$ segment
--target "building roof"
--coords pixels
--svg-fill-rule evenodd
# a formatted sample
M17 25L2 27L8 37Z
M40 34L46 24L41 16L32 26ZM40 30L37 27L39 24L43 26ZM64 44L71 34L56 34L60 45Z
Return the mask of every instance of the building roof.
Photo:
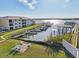
M0 17L0 19L27 19L27 17L23 17L17 16L6 16L4 17Z

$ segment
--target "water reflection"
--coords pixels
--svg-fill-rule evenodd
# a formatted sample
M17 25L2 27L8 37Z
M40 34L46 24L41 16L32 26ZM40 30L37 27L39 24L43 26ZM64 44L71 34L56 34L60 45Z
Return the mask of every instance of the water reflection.
M36 35L29 36L30 41L31 40L40 41L46 41L51 34L52 32L52 35L57 35L57 31L56 33L57 30L55 26L53 24L52 27L50 27L45 31L40 32ZM54 32L55 32L55 33L54 34Z
M51 34L52 32L52 36L56 36L58 32L58 29L56 25L53 25L50 27L45 31L40 32L36 35L29 36L29 40L42 41L46 41ZM73 20L69 21L71 20L67 20L63 21L65 20L61 20L57 22L59 22L59 25L61 25L65 23L66 22L74 22L78 23L79 21L77 20ZM52 21L52 22L56 22L57 20L56 21ZM51 22L51 21L50 20L50 22ZM69 30L69 29L68 28L68 30Z

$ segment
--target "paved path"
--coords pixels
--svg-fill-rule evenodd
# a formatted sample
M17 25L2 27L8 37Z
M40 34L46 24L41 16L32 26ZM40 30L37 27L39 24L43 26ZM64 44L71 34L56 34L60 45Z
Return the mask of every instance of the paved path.
M0 42L4 42L6 39L5 40L4 36L0 36L2 37L0 38L4 40L0 40Z

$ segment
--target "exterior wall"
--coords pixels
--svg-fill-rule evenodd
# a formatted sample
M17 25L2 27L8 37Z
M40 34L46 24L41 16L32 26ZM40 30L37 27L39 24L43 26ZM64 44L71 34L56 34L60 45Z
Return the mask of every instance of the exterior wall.
M9 30L9 23L8 19L0 19L0 26L1 26Z
M13 28L16 29L22 28L22 20L18 19L12 20L13 22L12 21L13 25Z
M26 22L26 26L32 25L34 23L32 21L28 20Z
M5 28L0 26L0 33L5 32L7 30Z
M32 24L32 21L30 21L27 19L17 19L19 20L16 19L11 21L14 21L12 22L13 24L14 29L17 29L28 26Z
M64 40L63 41L62 43L63 45L73 56L77 58L78 57L78 53L76 52L79 52L77 48L73 47L71 44Z

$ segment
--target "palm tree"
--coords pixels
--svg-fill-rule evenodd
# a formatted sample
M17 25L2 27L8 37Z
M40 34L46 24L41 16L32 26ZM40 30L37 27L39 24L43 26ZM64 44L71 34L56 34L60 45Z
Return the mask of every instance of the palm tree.
M47 43L50 45L48 46L47 46L45 51L49 52L48 53L48 55L52 55L53 53L53 56L58 53L61 48L62 50L62 45L57 42L57 39L55 42L55 40L52 36L52 31L50 35L48 38Z

